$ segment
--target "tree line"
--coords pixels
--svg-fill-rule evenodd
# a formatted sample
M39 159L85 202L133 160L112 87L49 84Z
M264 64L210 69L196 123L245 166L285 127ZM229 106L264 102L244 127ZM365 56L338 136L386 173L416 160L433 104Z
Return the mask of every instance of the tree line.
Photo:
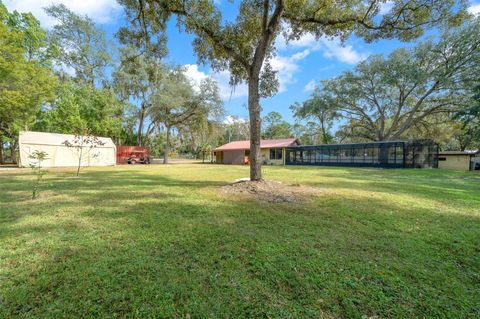
M428 39L411 48L401 48L394 51L386 57L382 55L373 55L357 65L354 69L329 80L321 81L308 99L291 107L296 117L303 120L313 120L318 123L322 129L331 127L334 122L340 119L343 124L338 127L335 133L336 142L384 141L417 138L431 138L439 142L444 149L462 150L480 148L480 128L478 118L480 107L479 93L480 87L480 18L466 20L460 27L445 30L438 40ZM324 141L328 142L326 135Z
M8 147L13 158L19 130L31 129L45 131L71 133L75 131L112 137L117 143L149 146L168 163L168 156L172 151L204 153L217 145L236 139L251 139L251 180L261 180L260 138L300 137L303 144L376 140L389 140L414 137L440 137L450 148L458 144L462 148L473 147L478 139L478 27L479 21L468 15L465 1L435 1L409 0L392 2L387 11L382 10L383 0L354 0L340 4L320 1L272 0L244 0L236 3L238 15L232 20L225 19L216 2L199 0L119 0L125 9L126 25L117 32L115 37L120 46L111 43L89 17L76 15L63 5L49 6L45 11L58 22L46 32L31 14L10 13L0 4L1 33L0 46L0 162L4 157L4 144ZM284 121L279 113L273 112L261 118L261 100L278 92L278 78L270 63L276 52L275 41L281 34L290 42L310 33L317 37L339 37L344 40L353 35L370 42L382 39L416 40L433 27L443 32L439 40L427 40L412 48L396 50L387 57L376 55L359 64L356 68L332 79L320 82L309 99L290 106L297 123L291 124ZM196 86L188 80L182 67L165 63L167 22L175 17L179 29L194 36L193 47L200 63L208 64L216 71L229 70L231 86L247 83L249 120L229 118L224 121L224 111L216 83L208 78Z
M210 78L203 80L197 87L187 77L181 66L167 64L162 61L166 54L165 43L143 45L121 30L116 35L121 47L117 47L106 39L105 33L89 17L76 14L63 5L53 5L44 10L57 21L50 31L44 30L37 19L30 13L9 12L0 1L0 163L17 161L18 133L22 130L29 130L110 137L118 144L150 146L158 157L162 153L166 163L173 146L182 145L182 151L197 154L226 140L236 124L226 124L222 123L224 111L217 84Z
M402 48L395 50L386 57L382 55L372 55L353 69L331 79L320 81L308 99L294 104L290 107L295 118L306 125L290 124L283 120L278 112L272 112L263 118L264 127L263 138L276 138L292 136L300 137L304 144L361 142L427 138L436 140L444 150L479 149L480 143L480 18L472 18L467 20L459 27L445 30L437 40L429 38L417 45L410 48Z
M386 0L318 1L286 0L244 0L231 4L237 8L237 15L232 19L225 19L216 1L192 0L119 0L126 10L133 37L147 39L164 37L170 19L176 19L176 25L181 32L185 32L194 36L193 47L200 63L209 63L214 70L227 70L231 73L230 84L235 85L246 82L248 89L248 103L250 134L250 180L257 181L262 179L260 142L262 134L261 99L276 94L279 83L271 62L276 53L276 40L281 34L289 40L296 40L307 34L313 34L318 40L322 37L338 37L343 40L353 35L370 42L380 39L398 39L402 41L410 41L418 38L433 27L446 28L460 26L468 17L466 1L432 1L416 0L390 1L386 9ZM342 114L350 112L346 107L342 107ZM355 108L363 108L354 102Z

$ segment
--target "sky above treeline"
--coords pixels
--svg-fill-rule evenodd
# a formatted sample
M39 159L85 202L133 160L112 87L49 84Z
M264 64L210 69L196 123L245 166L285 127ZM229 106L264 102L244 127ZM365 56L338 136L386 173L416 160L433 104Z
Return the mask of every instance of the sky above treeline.
M278 54L272 62L273 67L277 70L280 84L279 92L275 96L262 100L263 115L273 111L280 112L286 121L295 122L289 107L295 102L307 99L318 82L339 75L344 71L351 69L362 60L373 54L380 54L387 55L397 48L411 46L418 42L405 43L395 40L383 40L372 43L367 43L360 39L353 36L343 44L337 39L330 39L322 38L318 40L308 35L295 42L286 43L281 37L277 41ZM175 21L171 21L167 30L168 40L168 51L167 62L186 66L187 74L193 81L198 81L207 76L211 76L218 82L227 113L244 119L248 119L247 100L247 89L244 84L231 89L228 83L229 79L229 72L213 73L208 65L198 65L196 57L191 44L193 37L184 33L180 33L175 25ZM123 8L114 0L2 0L9 11L30 12L36 16L44 28L49 29L54 25L55 21L44 13L43 8L53 4L63 3L71 10L82 15L87 15L97 23L106 33L110 41L116 43L115 34L125 23ZM236 15L237 1L217 0L224 16L228 19L233 19ZM471 0L469 10L473 14L480 14L480 0ZM390 5L388 1L381 9L386 12ZM436 32L432 30L425 36L435 36Z

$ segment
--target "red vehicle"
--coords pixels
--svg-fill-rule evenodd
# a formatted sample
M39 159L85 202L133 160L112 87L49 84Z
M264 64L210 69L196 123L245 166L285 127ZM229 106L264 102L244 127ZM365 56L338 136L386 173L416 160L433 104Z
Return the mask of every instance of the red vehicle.
M127 163L130 164L139 164L137 163L145 164L149 164L151 163L151 159L149 155L146 154L146 152L140 151L134 151L129 157L127 160Z
M136 146L131 146L117 145L117 164L150 164L152 159L151 156L151 152L148 147Z

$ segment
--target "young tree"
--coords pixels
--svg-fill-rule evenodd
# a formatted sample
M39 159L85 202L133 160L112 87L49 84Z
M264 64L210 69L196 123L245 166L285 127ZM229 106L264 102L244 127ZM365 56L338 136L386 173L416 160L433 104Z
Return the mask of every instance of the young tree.
M46 173L46 171L42 169L42 162L47 159L48 154L46 152L38 150L34 150L29 156L29 157L32 161L31 160L30 166L36 178L32 186L32 200L36 198L37 198L39 190L43 177Z
M75 134L73 139L64 141L63 144L73 150L75 156L77 157L78 163L76 174L77 178L79 176L80 170L84 156L90 156L95 157L99 154L92 154L92 152L95 148L106 144L97 137L93 135L86 129L81 129Z
M352 134L376 141L393 140L406 136L408 131L425 123L431 117L440 114L452 114L461 110L471 103L472 89L464 83L475 80L478 76L477 72L480 58L480 19L475 19L459 30L446 32L438 42L427 40L411 49L397 49L386 58L376 54L358 65L354 71L349 71L334 79L323 81L320 94L315 95L325 104L331 106L349 121L348 125L352 127Z
M86 16L80 16L70 10L64 4L50 5L45 10L48 15L56 19L58 23L56 23L50 32L50 36L54 42L58 45L60 52L58 59L61 64L71 68L75 71L75 76L79 82L88 84L94 86L96 80L103 80L105 68L110 64L111 57L105 35L105 32L98 28L92 20Z
M369 41L381 38L398 38L402 40L410 40L422 35L426 28L445 21L456 22L465 15L465 3L452 0L440 1L408 0L394 2L389 13L379 17L380 7L386 1L378 0L327 1L279 0L242 0L239 5L238 15L234 21L225 21L215 1L199 0L120 0L127 10L127 16L132 23L132 28L136 28L139 34L152 36L165 30L168 21L172 15L176 15L179 28L195 36L193 44L201 64L209 61L214 70L229 70L231 75L231 84L235 85L244 81L248 83L248 105L250 120L250 135L251 149L250 176L251 180L262 180L261 165L260 139L261 135L260 98L270 96L276 92L278 84L270 61L275 52L274 41L283 30L288 39L297 39L306 33L312 33L318 38L322 36L339 36L345 40L352 32ZM452 12L458 7L458 12Z

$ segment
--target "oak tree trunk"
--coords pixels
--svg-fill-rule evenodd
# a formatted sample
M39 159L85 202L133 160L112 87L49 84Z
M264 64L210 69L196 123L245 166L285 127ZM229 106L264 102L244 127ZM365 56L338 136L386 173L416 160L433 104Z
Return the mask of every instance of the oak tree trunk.
M258 181L262 180L261 161L261 150L260 146L261 134L261 119L260 115L259 92L259 79L258 75L249 79L248 90L248 104L250 124L250 181Z
M170 151L170 127L166 127L166 143L164 151L164 157L163 164L168 164L168 155Z
M137 144L138 146L142 146L142 134L144 121L145 115L145 105L142 103L140 112L139 117L139 123L137 135Z

